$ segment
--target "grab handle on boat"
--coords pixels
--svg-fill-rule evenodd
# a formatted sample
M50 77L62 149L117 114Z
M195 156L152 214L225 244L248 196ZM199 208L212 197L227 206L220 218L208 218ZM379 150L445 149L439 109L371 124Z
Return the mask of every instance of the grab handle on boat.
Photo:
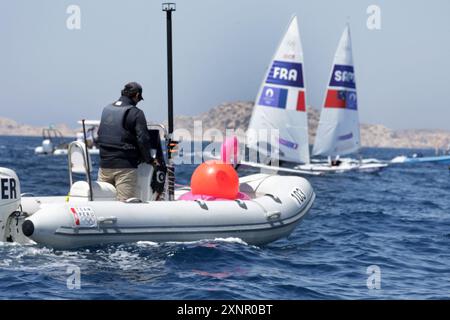
M194 201L197 202L202 209L207 210L208 210L208 206L206 205L205 201L197 199L197 200Z
M267 196L271 198L276 202L281 204L282 202L280 198L272 194L265 194L265 196Z
M100 224L115 224L117 221L118 220L117 217L112 216L110 217L98 217L97 220Z
M270 211L266 213L266 216L267 220L276 220L280 218L281 216L281 212L279 211Z
M240 207L244 209L248 209L246 203L240 199L236 199L235 201L239 206Z

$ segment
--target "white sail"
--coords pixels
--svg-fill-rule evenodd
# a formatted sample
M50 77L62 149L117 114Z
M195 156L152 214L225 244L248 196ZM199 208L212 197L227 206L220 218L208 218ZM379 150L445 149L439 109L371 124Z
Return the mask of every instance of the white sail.
M313 155L321 155L332 156L343 155L353 153L358 151L360 147L360 130L358 114L356 86L353 62L350 29L347 25L342 35L335 55L331 73L330 81L328 86L313 149Z
M279 130L279 135L277 141L272 141L271 145L278 153L281 160L309 163L309 156L308 133L303 70L303 53L298 26L297 19L295 15L291 20L287 30L283 37L271 62L257 96L247 135L247 142L250 148L258 149L258 142L263 144L271 142L269 137L255 136L255 132L264 132L264 130Z

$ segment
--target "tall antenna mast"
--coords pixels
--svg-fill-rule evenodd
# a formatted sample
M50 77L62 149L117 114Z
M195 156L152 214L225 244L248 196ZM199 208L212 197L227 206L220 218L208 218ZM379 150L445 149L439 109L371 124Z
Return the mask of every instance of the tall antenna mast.
M172 140L173 136L174 127L173 106L173 74L172 51L172 12L176 10L176 3L162 3L162 10L166 12L167 44L167 68L168 102L168 138L167 142L168 172L168 182L169 184L168 189L169 199L170 201L174 200L175 171L175 168L172 159L172 154L177 143Z

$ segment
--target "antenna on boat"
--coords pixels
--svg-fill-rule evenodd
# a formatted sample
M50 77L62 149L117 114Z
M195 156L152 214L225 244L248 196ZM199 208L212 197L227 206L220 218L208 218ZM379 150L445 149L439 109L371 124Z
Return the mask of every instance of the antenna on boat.
M168 128L167 151L168 164L167 168L168 178L168 193L170 201L174 200L175 169L172 159L172 153L175 152L175 148L178 142L172 140L173 136L174 125L173 112L173 76L172 53L172 12L176 10L176 3L162 3L162 11L166 11L167 51L167 62L168 106Z
M85 119L82 119L82 123L83 133L85 148L86 157L87 169L87 176L89 187L89 195L90 201L93 201L93 191L92 186L91 171L91 167L89 153L87 143L87 137L85 123Z

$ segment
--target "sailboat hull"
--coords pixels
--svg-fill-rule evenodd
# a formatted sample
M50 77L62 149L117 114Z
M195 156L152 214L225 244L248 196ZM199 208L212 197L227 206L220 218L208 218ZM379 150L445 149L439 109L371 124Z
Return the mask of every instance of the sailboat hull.
M360 164L348 162L343 162L337 166L333 166L328 163L319 163L315 163L295 166L294 169L301 170L309 170L313 172L334 173L342 173L352 171L366 172L368 173L377 172L383 169L389 165L382 163L362 163Z

